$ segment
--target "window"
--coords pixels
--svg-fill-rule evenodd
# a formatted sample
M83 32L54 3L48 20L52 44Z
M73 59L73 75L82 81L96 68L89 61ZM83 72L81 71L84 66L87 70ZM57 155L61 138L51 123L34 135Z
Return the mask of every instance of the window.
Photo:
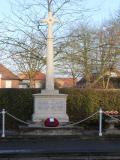
M6 80L5 87L6 88L12 88L12 81L10 80Z
M117 77L117 74L115 72L111 72L111 77Z
M41 88L42 86L42 85L40 81L36 81L35 84L35 88Z
M0 80L2 78L2 74L0 72Z

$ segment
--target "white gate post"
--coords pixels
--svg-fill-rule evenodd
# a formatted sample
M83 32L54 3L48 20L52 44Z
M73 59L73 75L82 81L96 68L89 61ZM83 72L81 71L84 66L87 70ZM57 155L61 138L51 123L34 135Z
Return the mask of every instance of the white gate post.
M101 107L99 110L99 136L102 136L102 114L103 112Z
M6 112L4 108L2 111L2 133L1 137L4 138L5 136L5 114Z

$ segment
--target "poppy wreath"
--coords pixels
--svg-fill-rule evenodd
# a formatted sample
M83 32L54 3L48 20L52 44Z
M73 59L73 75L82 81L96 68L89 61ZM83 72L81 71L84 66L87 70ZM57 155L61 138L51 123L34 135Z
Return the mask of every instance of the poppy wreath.
M48 118L44 121L44 125L47 127L56 127L60 124L59 123L58 119L51 117L49 118Z
M105 114L108 115L119 115L119 112L115 110L116 111L112 110L110 111L105 111Z

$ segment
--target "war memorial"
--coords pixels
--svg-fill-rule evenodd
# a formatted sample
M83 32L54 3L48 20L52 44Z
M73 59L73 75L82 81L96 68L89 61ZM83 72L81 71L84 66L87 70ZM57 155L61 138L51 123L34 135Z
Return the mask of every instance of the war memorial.
M54 17L52 16L52 12L50 11L48 12L48 16L44 21L43 19L43 23L47 23L48 27L47 47L47 63L46 80L46 89L41 91L41 93L39 94L34 95L34 107L33 122L37 122L37 123L41 121L46 119L47 118L53 117L57 118L60 123L63 122L68 122L69 120L69 119L66 113L66 103L67 95L63 94L59 94L59 91L54 89L54 67L53 60L54 62L53 56L54 58L53 41L53 36L52 31L53 25L56 21Z
M80 127L75 127L71 125L66 125L69 124L69 118L66 111L67 94L60 94L59 91L54 88L54 48L53 44L54 40L53 31L53 25L58 22L53 15L51 10L52 9L48 8L48 17L41 22L48 25L47 48L47 58L46 81L46 85L45 89L40 92L42 93L35 94L33 95L34 99L33 113L32 117L32 121L26 126L20 127L20 133L13 136L14 135L6 137L5 132L5 116L6 112L3 108L2 115L2 135L0 141L0 160L44 160L65 160L63 159L73 160L77 159L78 160L106 160L104 159L115 160L113 159L120 160L120 140L119 136L120 134L118 130L115 130L114 125L112 120L112 125L107 132L102 130L102 120L104 112L101 108L95 113L91 116L84 119L86 120L91 117L98 114L98 126L97 131L89 130L85 131ZM57 127L54 126L52 127L46 125L45 122L48 118L51 124L56 120L58 121ZM115 136L111 137L114 133L118 133ZM109 136L106 136L107 134L109 131ZM11 115L13 119L15 117ZM103 133L104 131L104 137Z

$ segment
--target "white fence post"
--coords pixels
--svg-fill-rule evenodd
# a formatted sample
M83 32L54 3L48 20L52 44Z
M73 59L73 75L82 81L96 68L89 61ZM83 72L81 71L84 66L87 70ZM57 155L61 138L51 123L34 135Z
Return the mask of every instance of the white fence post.
M99 110L99 136L102 136L102 114L103 112L101 107Z
M5 109L3 109L2 112L2 133L1 137L4 138L5 136L5 112L6 114Z

